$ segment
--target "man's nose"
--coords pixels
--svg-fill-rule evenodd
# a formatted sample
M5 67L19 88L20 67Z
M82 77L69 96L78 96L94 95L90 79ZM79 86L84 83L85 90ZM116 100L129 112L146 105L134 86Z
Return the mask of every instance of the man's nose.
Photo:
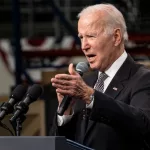
M90 46L87 39L82 39L82 43L81 41L82 47L81 45L82 50L87 50L89 47Z

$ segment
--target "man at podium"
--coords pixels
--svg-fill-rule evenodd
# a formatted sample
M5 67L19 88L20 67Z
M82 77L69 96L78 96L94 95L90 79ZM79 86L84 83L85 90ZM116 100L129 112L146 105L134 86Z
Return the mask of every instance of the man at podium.
M51 131L51 135L67 136L65 137L92 148L100 150L141 150L149 149L149 144L148 139L150 132L150 71L144 67L135 63L129 54L125 50L124 42L128 40L127 30L124 18L120 11L114 6L110 4L99 4L91 6L84 9L79 13L78 28L78 34L81 41L81 48L92 70L81 78L79 74L75 70L71 63L68 68L69 74L58 74L53 78L51 80L52 84L56 89L59 104L58 109L61 105L63 98L67 96L71 97L69 106L65 111L63 115L56 115L53 126Z

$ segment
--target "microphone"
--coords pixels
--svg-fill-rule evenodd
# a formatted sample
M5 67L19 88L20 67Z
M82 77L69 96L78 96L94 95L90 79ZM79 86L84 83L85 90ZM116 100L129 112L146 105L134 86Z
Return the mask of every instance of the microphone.
M30 87L26 95L25 99L18 103L15 109L15 111L13 115L10 119L11 122L15 121L15 120L21 116L23 114L27 113L27 112L29 108L29 106L28 108L29 104L37 100L43 92L43 88L39 85L38 84L34 84L31 88Z
M2 104L0 110L0 120L2 120L5 116L6 115L7 115L13 112L14 105L18 102L21 101L25 94L27 90L27 88L22 85L18 85L13 91L10 97L9 101Z
M64 96L64 97L59 107L58 106L57 114L61 116L63 115L65 111L68 107L71 101L72 97L71 97L68 95ZM88 71L89 68L87 63L83 62L79 62L76 66L76 72L81 76L83 76L84 73Z

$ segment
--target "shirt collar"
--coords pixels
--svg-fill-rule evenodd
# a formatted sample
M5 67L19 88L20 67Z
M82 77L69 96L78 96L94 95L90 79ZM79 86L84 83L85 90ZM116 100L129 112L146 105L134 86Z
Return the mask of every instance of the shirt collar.
M105 72L108 76L109 77L113 78L119 69L122 65L126 59L127 58L127 54L125 50L122 55L112 64L110 68L105 71ZM99 76L100 74L102 72L99 72Z

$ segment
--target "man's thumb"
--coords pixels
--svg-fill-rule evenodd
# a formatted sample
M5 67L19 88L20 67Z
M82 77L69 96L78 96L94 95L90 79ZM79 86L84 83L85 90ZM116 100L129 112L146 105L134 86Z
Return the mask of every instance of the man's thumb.
M78 75L78 74L75 70L72 63L71 63L68 68L68 72L72 75Z

